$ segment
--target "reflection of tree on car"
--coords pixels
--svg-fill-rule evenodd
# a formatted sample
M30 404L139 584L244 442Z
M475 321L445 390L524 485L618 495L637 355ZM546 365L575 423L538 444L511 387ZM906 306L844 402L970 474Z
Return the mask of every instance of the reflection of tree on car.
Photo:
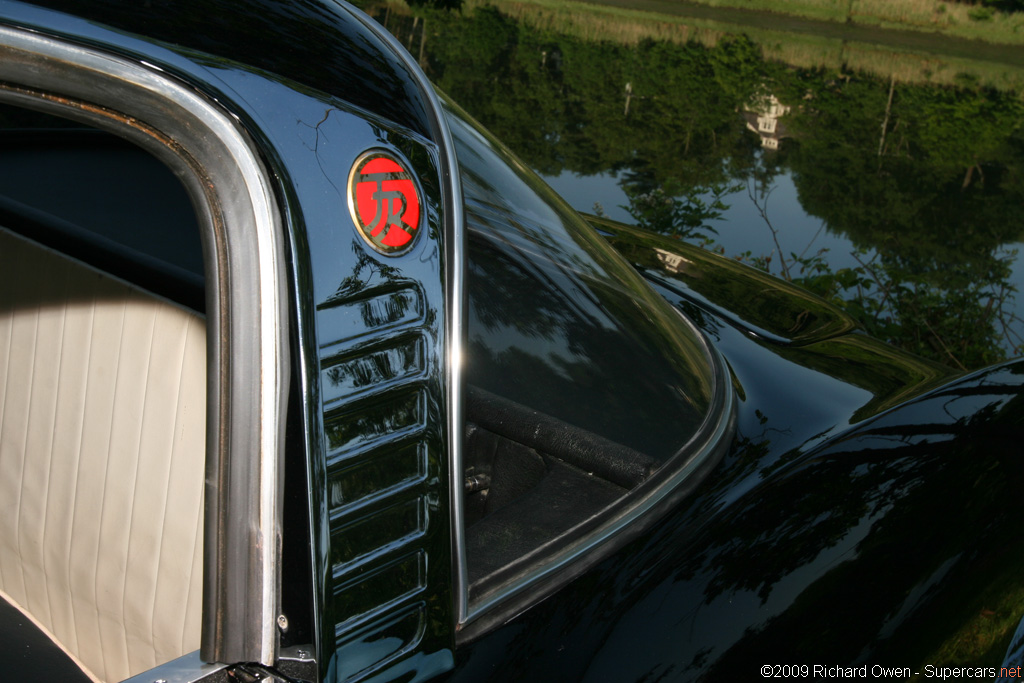
M9 111L0 178L0 616L22 626L6 631L9 674L20 679L382 681L745 679L759 663L826 656L849 665L904 655L917 663L961 657L950 649L986 610L999 615L975 662L992 663L1022 614L1018 514L1000 498L1021 487L1019 362L963 376L861 333L845 312L788 283L677 239L575 212L496 139L432 87L411 56L368 17L338 2L190 0L135 9L123 0L41 0L0 5L0 106ZM362 163L379 158L419 216L416 224L389 187L367 188ZM408 219L405 244L381 244L373 234L390 212ZM715 80L713 55L693 54L695 78ZM567 48L546 70L568 76L573 52ZM729 100L704 82L710 104L724 111ZM50 192L69 171L78 194ZM629 113L646 103L638 89Z

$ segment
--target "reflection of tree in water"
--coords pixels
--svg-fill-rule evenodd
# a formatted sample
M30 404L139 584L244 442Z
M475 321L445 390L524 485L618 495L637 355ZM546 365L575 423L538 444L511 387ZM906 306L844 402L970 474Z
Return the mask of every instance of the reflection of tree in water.
M541 31L516 21L488 6L467 14L430 17L436 34L427 45L426 71L438 85L511 147L535 169L554 176L567 169L585 175L619 169L637 172L634 181L640 191L647 191L673 176L685 184L709 185L724 182L722 158L749 156L758 146L756 136L748 136L737 110L758 91L763 74L777 68L764 62L757 47L746 38L726 38L714 51L695 45L669 45L652 42L629 46L587 41Z
M885 248L924 270L936 264L960 263L970 273L972 260L985 264L994 248L1020 235L1022 226L1019 207L1024 195L1024 165L1021 161L1019 128L1024 106L1014 95L985 90L972 91L908 85L895 88L895 96L888 106L885 83L863 78L849 77L843 80L807 80L815 96L794 115L794 124L800 131L800 145L791 159L804 209L825 219L831 230L847 233L860 246ZM885 119L890 129L883 152L879 154L879 123ZM850 116L851 105L863 113L859 116ZM945 273L945 283L959 274Z
M538 30L487 7L469 14L431 17L437 35L428 46L427 68L432 78L535 168L547 174L617 172L633 196L669 195L678 199L661 221L676 235L731 229L728 224L700 220L707 212L691 200L700 188L728 187L736 181L753 177L757 186L770 188L775 176L792 169L804 209L876 256L875 262L841 272L831 268L826 254L793 261L788 255L751 254L747 258L777 270L784 257L792 278L845 306L874 335L957 368L987 365L1023 342L1003 330L1013 330L1011 273L1000 246L1024 233L1024 220L1018 209L1024 198L1024 141L1019 122L1024 119L1024 105L1015 94L974 87L958 88L907 84L829 69L792 69L765 60L758 45L747 38L727 37L712 48L646 42L635 46L611 45ZM757 136L747 130L741 111L771 94L793 109L786 117L792 136L779 152L762 153ZM636 207L644 218L658 218L659 206Z
M723 196L736 188L722 185L711 187L700 186L684 190L676 186L671 185L646 192L640 192L627 188L628 205L622 207L630 214L636 225L668 237L696 242L712 241L705 231L718 234L711 222L721 220L723 212L729 208L722 200Z
M814 96L792 118L801 142L789 156L802 204L808 212L823 218L831 231L847 234L859 248L875 250L875 260L848 274L845 300L856 299L849 310L874 334L955 367L978 367L1003 358L1000 342L1005 335L1008 348L1022 344L1010 329L1013 291L1009 258L999 247L1018 238L1024 228L1019 208L1024 198L1024 168L1019 121L1024 114L1024 106L1014 94L991 91L903 85L889 87L879 81L850 75L837 80L825 73L805 79ZM885 121L887 132L880 137L879 123ZM875 289L863 296L863 286ZM851 106L862 114L850 116Z
M775 239L778 253L742 255L750 263L808 288L848 311L871 334L908 350L959 369L983 367L1024 346L1019 320L1013 312L1012 253L1000 246L1019 237L1024 227L1018 208L1024 199L1023 137L1019 125L1024 106L1012 93L905 85L826 71L778 74L773 86L793 98L803 89L803 104L796 109L790 124L796 137L782 154L759 154L749 171L749 195ZM786 166L792 168L803 209L819 217L830 231L845 234L859 247L856 267L833 269L826 254L783 256L777 232L763 204L779 171ZM701 205L692 203L693 190L707 196L707 188L673 191L679 208L664 203L652 209L650 198L660 193L631 194L628 209L639 225L666 234L693 238L682 209L701 218Z

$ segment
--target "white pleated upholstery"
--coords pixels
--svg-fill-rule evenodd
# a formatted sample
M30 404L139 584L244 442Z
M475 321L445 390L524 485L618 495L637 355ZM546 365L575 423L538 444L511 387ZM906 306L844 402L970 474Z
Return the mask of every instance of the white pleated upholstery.
M0 230L0 590L33 617L99 681L118 681L198 648L201 604L202 510L205 446L205 324L200 317Z

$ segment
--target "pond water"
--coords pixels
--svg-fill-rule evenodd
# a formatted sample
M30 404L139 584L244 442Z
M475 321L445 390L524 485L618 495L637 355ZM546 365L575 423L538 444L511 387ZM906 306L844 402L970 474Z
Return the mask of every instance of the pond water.
M759 211L758 204L763 208L769 220L779 231L779 245L785 254L792 252L802 255L812 255L824 251L834 268L855 268L858 264L852 253L857 249L845 235L831 233L822 219L809 215L800 204L795 183L791 172L775 177L768 200L755 203L745 183L722 197L727 207L713 226L718 233L712 237L725 254L736 256L748 251L757 255L775 254L778 248L770 230ZM636 222L628 211L629 197L623 187L623 178L613 172L584 176L567 171L555 176L541 176L578 211L594 213L595 198L599 198L600 211L612 219L631 224Z
M1024 332L1024 295L1014 295L1024 282L1024 269L1018 256L1024 232L1024 100L1016 89L1024 77L1003 64L993 72L985 62L943 61L941 56L888 54L874 46L870 61L848 44L820 46L786 61L787 37L755 35L743 28L691 29L683 25L586 24L586 17L565 20L518 3L510 9L482 5L460 13L421 9L410 15L383 6L366 8L408 46L435 83L492 131L579 211L601 213L735 256L808 287L848 310L869 332L909 350L965 370L1019 354Z

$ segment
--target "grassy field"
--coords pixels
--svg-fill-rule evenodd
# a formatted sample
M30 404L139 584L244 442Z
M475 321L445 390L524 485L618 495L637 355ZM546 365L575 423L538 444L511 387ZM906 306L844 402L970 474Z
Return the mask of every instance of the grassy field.
M988 42L1024 45L1024 13L1001 13L985 7L931 0L687 0L692 3L718 7L765 11L826 21L922 31Z
M1024 51L1006 47L998 48L1004 54L1019 55L1021 65L972 57L971 45L964 47L963 41L930 39L923 48L912 41L889 40L890 45L878 44L876 34L892 35L880 29L868 30L864 43L852 38L841 29L834 35L813 26L797 28L804 30L783 30L763 27L764 21L738 25L722 20L677 16L647 9L642 10L575 0L466 0L465 11L471 11L476 6L490 4L532 27L586 39L634 45L644 40L658 40L679 43L694 41L712 47L727 36L742 32L761 45L766 57L798 67L847 68L866 72L903 83L931 83L945 85L977 85L1024 93ZM949 43L949 50L942 50L943 43ZM728 17L728 9L718 13Z

